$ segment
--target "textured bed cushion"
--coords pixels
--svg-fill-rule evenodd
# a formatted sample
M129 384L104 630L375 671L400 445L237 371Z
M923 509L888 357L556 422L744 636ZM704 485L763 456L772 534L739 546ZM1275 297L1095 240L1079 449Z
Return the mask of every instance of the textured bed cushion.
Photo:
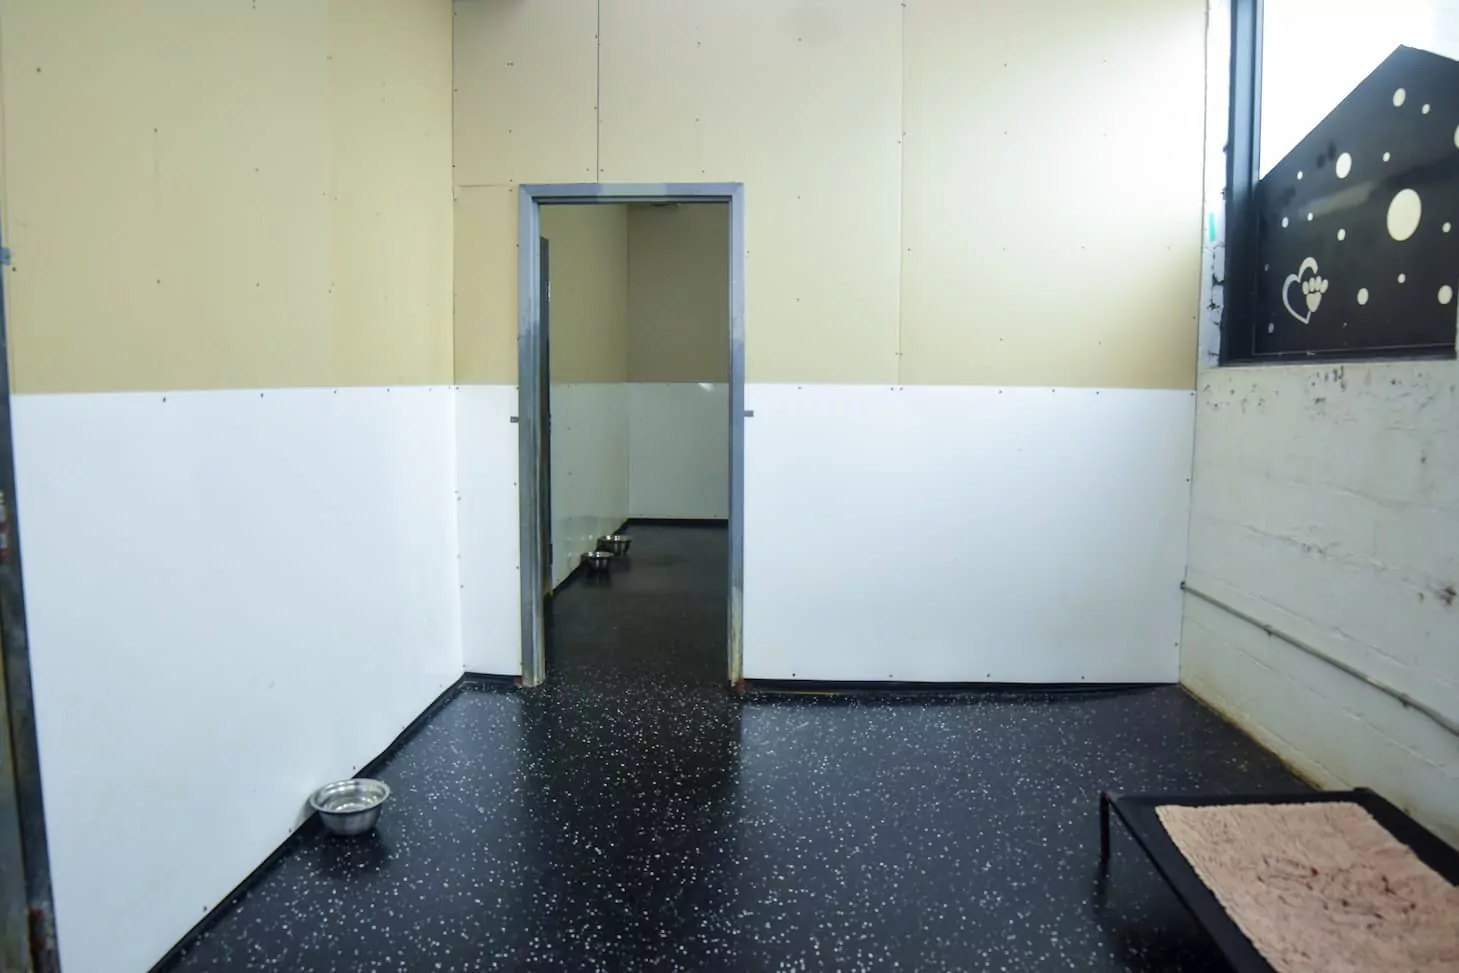
M1172 840L1239 927L1278 973L1434 973L1459 971L1459 890L1425 865L1362 809L1352 803L1269 804L1190 807L1163 804L1156 812Z

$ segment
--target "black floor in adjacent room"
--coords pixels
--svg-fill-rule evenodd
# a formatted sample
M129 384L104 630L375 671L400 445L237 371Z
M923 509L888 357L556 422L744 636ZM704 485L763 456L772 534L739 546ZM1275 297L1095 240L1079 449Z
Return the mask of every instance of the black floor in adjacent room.
M1134 845L1118 834L1109 879L1098 881L1097 795L1102 788L1127 792L1284 792L1303 787L1272 757L1177 688L1071 695L993 693L917 699L736 699L725 691L725 531L714 528L638 527L630 558L602 581L574 580L551 605L550 685L535 691L463 690L380 771L395 793L373 837L341 840L309 831L168 970L411 971L510 969L621 970L834 970L1185 971L1225 969Z

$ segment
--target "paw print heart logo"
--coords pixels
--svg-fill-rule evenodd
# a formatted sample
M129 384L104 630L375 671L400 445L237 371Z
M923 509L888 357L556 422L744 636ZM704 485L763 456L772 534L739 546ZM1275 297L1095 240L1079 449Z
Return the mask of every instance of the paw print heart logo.
M1297 273L1288 275L1284 282L1282 296L1283 304L1290 315L1303 324L1307 324L1321 303L1322 297L1328 289L1329 281L1318 275L1318 264L1315 259L1309 257L1302 262ZM1306 314L1298 314L1290 301L1291 289L1294 284L1299 285L1304 301Z

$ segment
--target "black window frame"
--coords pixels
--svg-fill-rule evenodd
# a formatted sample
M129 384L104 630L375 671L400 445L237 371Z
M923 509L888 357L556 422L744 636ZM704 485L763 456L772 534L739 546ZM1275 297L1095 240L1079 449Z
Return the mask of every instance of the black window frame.
M1303 362L1455 359L1456 343L1311 351L1256 352L1259 235L1260 217L1257 209L1260 166L1264 0L1230 0L1230 60L1225 202L1225 262L1218 362L1223 365L1299 363Z

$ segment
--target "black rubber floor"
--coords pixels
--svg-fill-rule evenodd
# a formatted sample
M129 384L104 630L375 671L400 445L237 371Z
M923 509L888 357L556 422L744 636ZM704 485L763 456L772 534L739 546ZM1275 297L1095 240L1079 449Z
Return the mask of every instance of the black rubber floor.
M1223 969L1196 928L1131 843L1118 834L1108 882L1098 877L1097 792L1289 792L1303 788L1276 760L1175 687L1071 696L975 694L947 698L736 700L725 691L725 533L717 528L637 528L631 558L600 584L574 580L552 604L550 686L530 692L462 691L381 771L396 793L374 836L350 841L309 833L169 969L329 971L544 970L830 970L1187 971Z

